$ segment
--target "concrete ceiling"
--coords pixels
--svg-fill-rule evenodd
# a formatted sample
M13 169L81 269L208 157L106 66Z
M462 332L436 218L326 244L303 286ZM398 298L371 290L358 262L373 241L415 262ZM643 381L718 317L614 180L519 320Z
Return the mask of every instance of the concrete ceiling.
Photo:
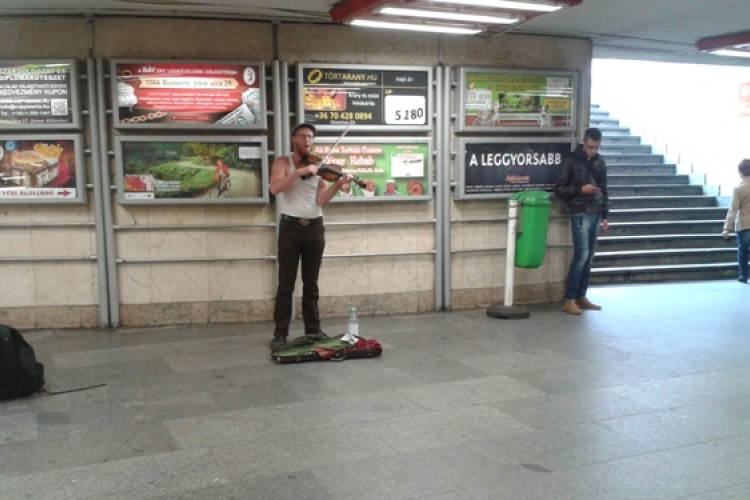
M750 66L750 59L730 58L701 54L696 51L694 43L700 38L750 30L750 0L584 0L581 4L533 19L514 28L512 32L592 38L596 56ZM89 14L108 15L188 16L270 20L286 22L330 23L329 11L336 2L328 0L25 0L1 0L0 5L0 16L75 15Z

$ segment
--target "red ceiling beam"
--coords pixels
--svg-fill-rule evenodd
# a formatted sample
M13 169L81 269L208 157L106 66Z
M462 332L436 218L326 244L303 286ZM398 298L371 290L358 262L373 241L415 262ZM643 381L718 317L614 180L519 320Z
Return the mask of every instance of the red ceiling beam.
M743 32L741 33L735 33L711 37L702 38L696 41L696 48L700 51L707 51L725 48L730 48L739 45L750 44L750 32Z
M333 7L329 12L329 14L333 22L342 23L345 21L381 5L386 3L388 0L346 0Z

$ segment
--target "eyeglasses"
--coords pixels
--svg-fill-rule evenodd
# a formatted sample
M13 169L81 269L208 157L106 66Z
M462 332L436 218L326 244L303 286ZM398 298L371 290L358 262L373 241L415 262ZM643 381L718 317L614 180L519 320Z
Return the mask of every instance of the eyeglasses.
M314 135L302 134L297 134L293 136L293 137L305 140L313 140L315 136Z

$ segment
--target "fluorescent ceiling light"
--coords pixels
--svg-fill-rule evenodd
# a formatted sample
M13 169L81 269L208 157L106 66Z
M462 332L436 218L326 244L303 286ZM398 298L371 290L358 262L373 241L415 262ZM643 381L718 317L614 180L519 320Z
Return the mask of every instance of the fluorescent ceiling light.
M393 29L426 32L430 32L452 34L460 34L473 35L481 32L481 29L465 28L450 26L427 24L416 24L395 22L391 22L357 19L351 22L351 25L356 26L368 27L386 29Z
M418 9L385 7L376 12L385 15L406 16L446 20L471 22L481 24L512 24L518 22L518 19L491 15L475 14L466 14L458 12L437 11Z
M709 53L720 56L741 57L750 58L750 51L733 50L725 49L710 51Z
M377 28L406 30L413 31L442 33L451 34L458 34L473 35L481 32L481 29L477 29L461 28L457 27L425 24L414 24L391 22L386 22L358 19L354 19L350 25Z
M561 9L562 6L547 4L516 1L496 0L430 0L436 3L444 3L495 8L498 9L508 9L529 11L542 12L552 12Z

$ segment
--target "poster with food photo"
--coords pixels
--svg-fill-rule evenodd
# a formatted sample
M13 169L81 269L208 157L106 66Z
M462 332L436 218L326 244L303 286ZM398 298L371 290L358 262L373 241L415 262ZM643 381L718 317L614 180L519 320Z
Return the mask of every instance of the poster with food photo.
M323 160L323 164L337 172L351 174L355 177L354 182L343 184L332 201L414 201L431 199L430 181L432 169L430 140L423 138L345 138L334 146L336 139L318 137L312 153Z
M29 203L38 202L56 203L81 202L85 201L85 186L83 179L80 137L76 135L50 135L48 136L0 136L0 203L7 202Z
M505 131L528 131L532 130L554 132L574 130L576 113L577 77L575 73L552 72L512 71L461 68L460 79L461 84L459 106L459 131L486 131L499 128Z

